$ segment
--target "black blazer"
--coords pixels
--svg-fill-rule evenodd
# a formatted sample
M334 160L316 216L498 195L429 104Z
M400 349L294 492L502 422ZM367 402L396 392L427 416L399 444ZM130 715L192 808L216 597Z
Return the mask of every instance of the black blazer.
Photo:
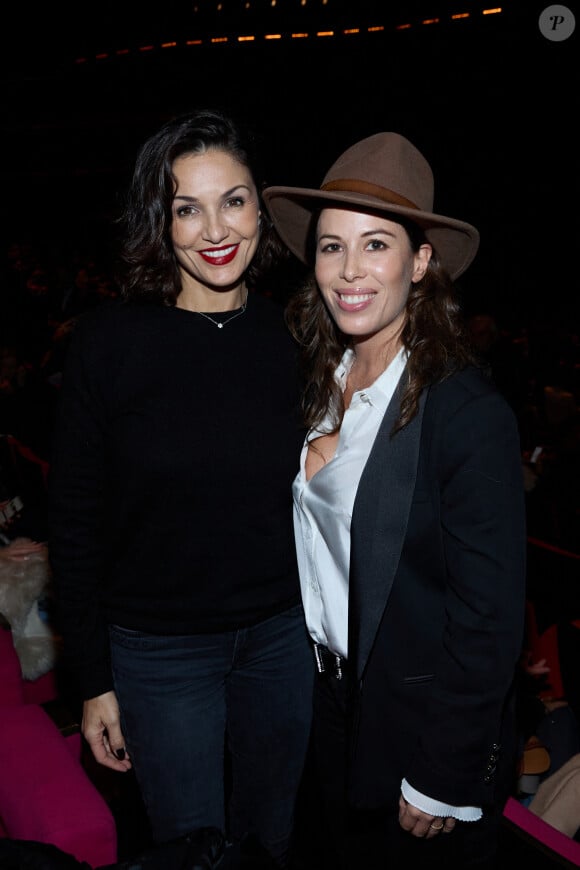
M503 764L508 779L514 771L515 731L510 698L523 640L526 538L524 493L519 436L515 415L506 401L482 373L471 367L424 391L418 416L393 438L389 434L398 411L399 389L392 398L361 478L353 510L349 616L349 665L354 683L349 793L354 805L375 806L397 802L403 776L422 793L454 805L488 806L497 800L496 787Z

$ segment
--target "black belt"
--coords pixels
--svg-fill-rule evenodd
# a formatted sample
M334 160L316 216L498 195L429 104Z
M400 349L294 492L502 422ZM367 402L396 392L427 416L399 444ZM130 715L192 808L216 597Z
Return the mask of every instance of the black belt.
M346 667L346 658L334 653L325 646L314 642L314 654L318 673L323 676L330 675L339 681L343 678Z

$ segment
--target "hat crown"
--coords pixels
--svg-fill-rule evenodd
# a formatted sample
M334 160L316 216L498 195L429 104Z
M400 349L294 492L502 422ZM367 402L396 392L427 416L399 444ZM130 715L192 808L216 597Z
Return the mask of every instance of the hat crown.
M333 182L343 181L342 189L347 191L349 179L385 189L408 201L420 210L429 212L433 210L434 194L434 180L432 171L428 163L415 146L400 134L389 132L381 132L366 138L346 150L337 160L326 174L321 187Z
M469 223L433 212L434 180L430 165L416 147L403 136L393 132L380 132L364 139L347 149L328 170L319 189L281 186L271 186L262 191L263 198L276 229L290 250L304 263L311 263L313 258L313 236L320 210L326 208L345 208L366 213L380 214L391 220L413 222L422 229L428 242L432 245L439 261L453 280L463 273L472 261L479 247L479 231Z

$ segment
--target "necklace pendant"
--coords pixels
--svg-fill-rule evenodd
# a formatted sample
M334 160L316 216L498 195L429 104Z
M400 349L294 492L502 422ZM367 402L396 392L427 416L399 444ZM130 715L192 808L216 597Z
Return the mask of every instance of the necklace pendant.
M226 320L219 322L209 315L208 313L199 311L198 312L194 312L210 322L215 326L221 330L228 323L245 313L248 299L248 294L247 291L245 300L238 311L236 311Z

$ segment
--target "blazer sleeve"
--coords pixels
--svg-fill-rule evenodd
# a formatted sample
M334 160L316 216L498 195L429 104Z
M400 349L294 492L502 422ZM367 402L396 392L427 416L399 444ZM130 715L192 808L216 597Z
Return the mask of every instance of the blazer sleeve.
M442 648L418 746L406 778L417 790L456 805L485 804L501 748L506 706L522 647L525 606L526 550L525 503L518 428L514 412L501 395L493 390L467 392L454 406L442 401L434 427L435 434L431 459L437 475L440 501L441 543L446 572L445 607Z

